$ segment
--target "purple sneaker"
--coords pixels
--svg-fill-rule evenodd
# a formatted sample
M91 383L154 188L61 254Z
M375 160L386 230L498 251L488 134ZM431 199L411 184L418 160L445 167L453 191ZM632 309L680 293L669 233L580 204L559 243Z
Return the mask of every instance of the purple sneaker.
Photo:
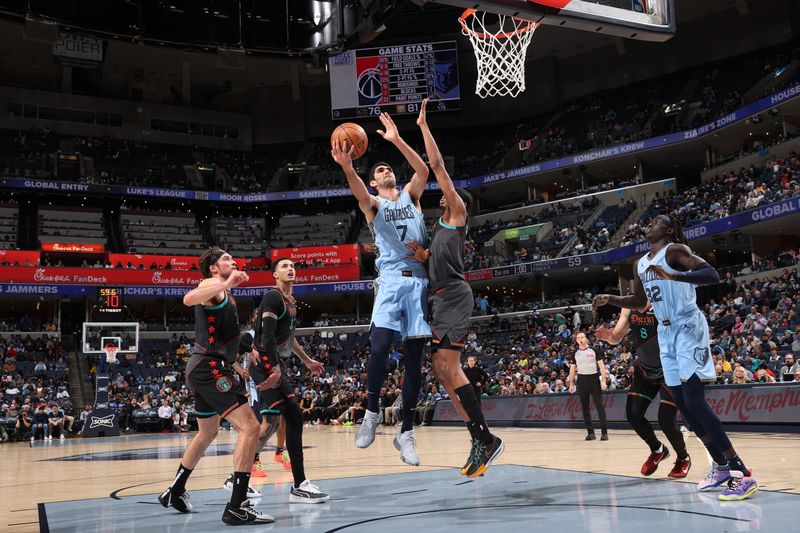
M717 489L731 478L730 470L726 468L721 468L716 463L712 463L711 467L710 467L706 477L698 483L698 491L711 491Z
M728 486L718 498L723 501L741 501L749 498L758 491L758 485L756 479L751 475L747 477L741 472L735 470L730 472L731 477L728 482Z

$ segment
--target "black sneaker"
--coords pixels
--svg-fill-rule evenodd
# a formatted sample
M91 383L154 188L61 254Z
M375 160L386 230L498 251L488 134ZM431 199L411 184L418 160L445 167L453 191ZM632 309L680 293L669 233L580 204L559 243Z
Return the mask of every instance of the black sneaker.
M239 508L233 507L229 501L222 516L222 521L229 525L239 525L262 524L272 523L275 521L274 517L260 512L253 507L251 502L247 499L242 502Z
M329 495L323 492L315 485L308 480L304 480L299 487L292 488L290 492L290 502L295 503L315 504L324 502L329 500Z
M472 441L470 451L466 462L460 471L460 475L467 475L468 470L472 463L474 453L477 440L473 438Z
M167 508L171 506L181 513L190 513L193 508L189 500L190 497L188 492L186 491L179 495L175 495L172 490L172 487L168 487L158 498L163 507Z
M608 435L607 431L602 431L601 434L600 440L603 441L608 441Z
M472 460L471 464L466 474L467 478L474 478L483 475L492 463L504 450L504 443L501 438L493 435L493 439L491 443L487 445L480 442L476 441L473 451Z
M591 433L588 433L585 439L587 441L596 440L596 436L594 432L589 432Z

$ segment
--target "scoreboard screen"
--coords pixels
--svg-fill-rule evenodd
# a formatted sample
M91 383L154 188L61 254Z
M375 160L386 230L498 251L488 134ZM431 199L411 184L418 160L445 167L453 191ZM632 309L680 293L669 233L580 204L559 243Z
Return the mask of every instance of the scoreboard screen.
M331 88L332 116L333 120L374 117L385 111L394 115L418 113L422 99L429 98L428 111L440 111L460 109L460 93L456 41L440 42L366 48L348 51L329 58L329 67Z
M101 321L118 322L125 318L125 311L123 299L123 289L118 287L102 287L98 289L98 307L99 317Z

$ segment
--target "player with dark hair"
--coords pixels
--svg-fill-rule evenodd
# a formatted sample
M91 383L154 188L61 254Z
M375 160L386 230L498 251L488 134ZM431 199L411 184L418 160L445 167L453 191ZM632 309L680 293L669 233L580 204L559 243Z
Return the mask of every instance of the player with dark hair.
M757 492L758 484L734 449L719 419L705 400L705 382L717 381L710 350L709 327L705 317L696 304L695 285L719 283L719 273L688 247L679 222L669 215L658 215L647 225L646 236L651 245L651 251L638 260L633 281L633 294L628 296L598 295L593 299L593 309L608 304L630 309L643 308L649 300L658 321L658 339L664 378L682 414L712 456L714 463L709 474L698 486L699 490L711 490L727 482L727 487L718 498L725 501L747 499Z
M456 189L444 165L443 159L426 121L427 98L422 103L417 123L421 129L430 166L433 171L443 195L439 203L442 213L434 225L430 242L430 249L426 250L414 241L407 243L412 257L423 263L427 262L430 282L429 306L431 311L432 351L431 357L435 377L444 387L466 424L472 439L471 450L467 461L460 473L470 478L481 476L504 450L503 440L489 432L476 391L463 371L461 360L473 307L473 293L464 276L464 244L468 223L468 212L472 199L471 195L463 189Z
M590 398L594 403L598 415L601 428L601 440L608 440L607 419L601 392L607 390L607 374L602 353L591 348L588 342L588 338L584 332L579 332L574 336L579 348L567 358L570 368L567 383L567 387L570 393L574 393L577 387L587 433L586 440L597 440L593 427L590 410Z
M426 322L428 281L425 266L408 256L406 245L412 240L426 246L425 224L419 200L425 189L429 172L428 167L418 154L400 137L396 126L388 114L382 112L380 119L386 130L377 130L383 139L395 145L415 171L411 179L399 192L394 171L387 163L379 163L373 167L368 183L378 192L376 196L372 195L354 169L352 162L353 146L347 152L342 145L332 146L332 156L344 171L350 188L374 235L379 254L376 264L379 275L374 281L375 293L370 332L371 351L367 371L367 407L363 422L356 435L356 446L364 449L373 443L376 430L381 418L379 403L380 391L386 379L388 355L395 335L399 334L404 344L403 351L405 368L402 391L402 428L395 440L403 461L414 466L419 465L413 430L414 410L417 404L421 383L421 370L424 347L431 334Z
M322 503L330 498L305 477L302 441L303 418L288 375L283 374L281 366L293 353L297 354L311 372L318 375L324 370L324 366L307 355L295 338L295 329L297 320L296 305L292 292L295 275L294 262L288 258L279 258L272 264L276 286L267 290L258 309L259 318L255 332L255 345L261 359L249 368L259 394L259 404L262 417L262 431L259 443L261 447L277 429L281 416L286 428L286 441L294 482L290 492L290 501L294 503Z
M258 432L258 424L249 406L244 383L234 379L232 364L236 361L240 335L237 307L230 290L249 280L247 273L238 270L232 256L215 245L200 257L200 269L205 278L199 285L184 296L183 303L195 308L195 342L186 369L187 382L195 395L195 408L199 433L189 442L172 485L159 496L160 503L165 507L171 506L181 512L188 513L193 510L185 487L187 480L211 442L216 438L221 417L227 419L238 432L234 455L234 482L230 501L226 507L222 517L223 522L232 525L274 523L274 518L256 510L247 498L252 458L256 447Z
M641 469L641 473L646 476L652 475L660 463L670 455L669 449L658 440L650 423L646 418L647 409L660 391L661 398L658 415L659 426L677 453L676 463L667 477L679 479L687 477L691 462L684 439L676 424L677 408L669 388L665 385L658 347L657 332L657 321L651 307L650 303L642 310L622 309L617 322L613 329L600 327L596 331L596 337L612 345L618 345L630 330L636 356L633 379L627 396L626 407L626 418L635 431L650 448L651 452Z

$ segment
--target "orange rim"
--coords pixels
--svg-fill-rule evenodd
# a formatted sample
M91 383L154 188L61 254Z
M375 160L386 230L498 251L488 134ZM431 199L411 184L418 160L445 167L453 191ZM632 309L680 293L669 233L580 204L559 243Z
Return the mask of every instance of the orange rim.
M526 23L528 24L513 32L504 32L502 31L494 34L478 32L468 27L466 23L466 19L471 16L474 16L477 10L473 8L467 8L458 19L462 27L463 31L472 34L481 39L485 39L492 37L499 39L506 39L516 35L521 35L539 26L537 22L517 17L512 17L515 19Z

